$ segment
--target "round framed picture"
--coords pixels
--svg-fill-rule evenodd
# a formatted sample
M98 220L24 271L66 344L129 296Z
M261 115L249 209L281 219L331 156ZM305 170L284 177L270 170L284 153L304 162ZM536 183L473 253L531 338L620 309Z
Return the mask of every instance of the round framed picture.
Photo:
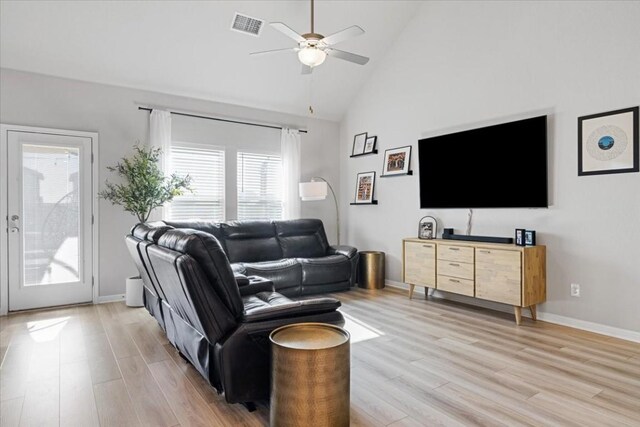
M432 239L436 238L437 230L437 223L435 218L430 216L425 216L420 220L419 224L418 237L421 239Z

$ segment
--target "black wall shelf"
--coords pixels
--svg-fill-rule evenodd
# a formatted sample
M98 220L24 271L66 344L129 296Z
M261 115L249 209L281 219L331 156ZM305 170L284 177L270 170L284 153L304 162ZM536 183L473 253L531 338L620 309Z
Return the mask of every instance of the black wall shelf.
M402 176L413 175L413 171L411 170L410 169L407 173L397 174L380 175L381 179L383 177L393 177Z
M371 201L373 202L363 203L359 203L351 202L350 205L377 205L378 203L378 201L376 200Z
M375 148L372 152L368 153L364 153L360 154L350 155L350 158L365 156L367 155L378 154L378 150L376 149Z

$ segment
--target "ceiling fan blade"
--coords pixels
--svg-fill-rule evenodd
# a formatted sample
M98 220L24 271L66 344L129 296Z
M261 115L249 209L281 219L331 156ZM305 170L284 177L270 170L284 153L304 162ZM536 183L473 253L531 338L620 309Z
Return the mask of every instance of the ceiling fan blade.
M345 29L323 38L321 41L327 45L334 45L348 39L366 33L361 27L355 25Z
M369 58L348 52L335 49L324 49L327 55L334 57L351 62L361 65L365 65L369 60Z
M299 43L307 41L305 38L283 23L281 22L273 22L269 24L275 29L279 31Z
M276 53L289 52L293 52L299 50L298 48L285 48L281 49L277 49L264 51L253 52L249 54L251 55L260 55Z
M301 73L303 75L307 75L312 73L313 72L313 68L303 64L302 66Z

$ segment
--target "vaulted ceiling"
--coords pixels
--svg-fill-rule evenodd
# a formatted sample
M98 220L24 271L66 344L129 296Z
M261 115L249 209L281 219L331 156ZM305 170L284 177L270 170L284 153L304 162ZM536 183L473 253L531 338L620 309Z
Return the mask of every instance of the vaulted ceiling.
M352 25L360 25L367 33L340 44L337 48L370 57L371 61L364 67L330 57L310 75L300 75L301 66L294 53L249 57L250 52L294 46L296 42L267 26L259 38L231 31L229 27L235 11L270 22L282 21L300 33L309 32L309 2L305 0L286 1L120 1L0 1L0 66L73 79L117 85L255 107L306 116L309 105L313 105L316 117L339 121L355 95L420 5L418 1L316 1L316 32L328 35Z

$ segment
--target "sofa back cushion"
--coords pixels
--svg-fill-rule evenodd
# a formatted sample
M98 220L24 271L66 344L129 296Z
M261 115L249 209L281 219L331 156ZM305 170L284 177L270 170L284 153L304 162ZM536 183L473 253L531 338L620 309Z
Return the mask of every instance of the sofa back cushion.
M227 223L221 223L222 234L227 255L231 263L242 262L255 262L275 260L283 258L283 254L277 237L274 224L270 221L234 221Z
M221 223L213 221L193 220L172 220L168 221L166 220L163 222L170 226L178 229L182 229L187 228L205 232L213 235L218 240L221 245L223 249L225 249L224 242L222 234Z
M274 221L278 240L280 244L284 258L310 258L325 256L329 247L322 221L318 219L299 219L293 220Z
M226 255L217 239L212 235L206 232L189 229L174 229L166 232L158 241L158 245L190 256L198 263L210 286L235 318L242 316L244 308L235 278ZM160 282L163 279L159 277Z

